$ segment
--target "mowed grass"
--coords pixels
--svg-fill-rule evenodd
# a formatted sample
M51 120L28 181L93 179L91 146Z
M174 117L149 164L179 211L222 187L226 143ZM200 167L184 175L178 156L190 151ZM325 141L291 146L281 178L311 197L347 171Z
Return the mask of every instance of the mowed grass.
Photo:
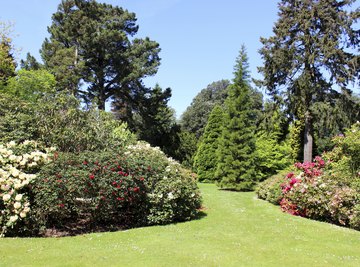
M203 195L206 215L199 220L171 225L141 228L118 232L89 234L75 237L55 238L10 238L0 239L0 266L327 266L360 266L360 232L324 223L309 220L282 213L279 208L256 198L254 193L239 193L218 190L214 185L200 184Z

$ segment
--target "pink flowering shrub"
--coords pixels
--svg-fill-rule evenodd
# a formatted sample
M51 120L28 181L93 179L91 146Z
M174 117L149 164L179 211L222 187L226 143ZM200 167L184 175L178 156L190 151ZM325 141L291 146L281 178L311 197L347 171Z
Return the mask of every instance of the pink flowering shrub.
M296 163L295 166L300 172L296 177L294 173L289 173L286 177L286 182L281 185L283 197L279 203L283 211L291 214L329 222L358 229L360 229L358 222L360 217L360 213L356 210L360 202L358 191L347 186L343 186L331 177L327 176L325 167L325 161L320 157L316 157L313 163Z
M360 230L360 123L356 122L350 129L346 130L344 134L337 136L333 139L335 146L333 150L325 153L320 157L315 157L314 162L304 163L295 163L296 170L282 176L278 175L270 178L259 185L257 191L258 197L280 205L283 211L295 215L328 222Z

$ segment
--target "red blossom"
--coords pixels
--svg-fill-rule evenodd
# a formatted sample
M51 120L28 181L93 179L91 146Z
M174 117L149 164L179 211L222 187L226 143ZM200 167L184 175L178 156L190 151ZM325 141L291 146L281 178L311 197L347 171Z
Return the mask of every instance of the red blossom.
M140 188L138 187L136 187L134 188L133 189L134 192L139 192L140 190Z
M83 165L87 165L89 163L87 161L83 161Z
M62 203L61 203L57 205L61 208L64 208L65 205Z
M95 175L94 174L90 174L89 177L92 181L95 177Z

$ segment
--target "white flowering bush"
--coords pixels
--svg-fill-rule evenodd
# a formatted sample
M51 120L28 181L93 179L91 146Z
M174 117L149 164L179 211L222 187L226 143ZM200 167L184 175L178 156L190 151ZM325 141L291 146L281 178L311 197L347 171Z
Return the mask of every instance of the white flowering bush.
M168 157L157 147L152 147L147 143L143 142L139 142L135 145L128 146L125 153L129 163L135 166L143 166L135 170L139 176L143 176L149 203L149 211L147 217L148 224L162 224L171 222L188 220L194 217L201 205L201 197L196 182L196 176L188 170L183 168L178 162Z
M5 235L9 228L14 228L19 222L24 220L27 218L31 208L30 207L29 197L27 189L30 182L36 177L36 173L40 167L49 161L49 152L55 149L51 148L46 151L41 151L39 145L34 141L24 141L23 143L17 144L13 141L6 144L0 144L0 225L1 229L0 234L1 238Z

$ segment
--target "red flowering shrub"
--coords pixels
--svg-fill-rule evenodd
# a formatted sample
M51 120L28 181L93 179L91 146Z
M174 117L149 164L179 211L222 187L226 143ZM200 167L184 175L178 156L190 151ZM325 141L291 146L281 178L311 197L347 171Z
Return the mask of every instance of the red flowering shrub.
M73 229L82 228L86 231L90 231L98 227L112 226L115 228L167 223L188 220L194 217L201 204L201 198L194 177L177 163L167 158L161 151L149 146L138 145L130 147L123 153L106 152L99 153L89 152L78 154L59 154L57 159L42 169L32 187L33 210L32 214L33 222L37 231L41 228Z
M37 222L36 224L46 227L65 227L71 223L86 222L85 227L91 227L98 224L115 224L125 226L131 226L139 224L146 208L143 204L146 197L146 194L142 177L131 175L128 170L124 169L120 160L110 153L85 153L80 155L68 154L60 154L57 160L43 168L33 185L32 189L34 206L33 213L33 220Z

